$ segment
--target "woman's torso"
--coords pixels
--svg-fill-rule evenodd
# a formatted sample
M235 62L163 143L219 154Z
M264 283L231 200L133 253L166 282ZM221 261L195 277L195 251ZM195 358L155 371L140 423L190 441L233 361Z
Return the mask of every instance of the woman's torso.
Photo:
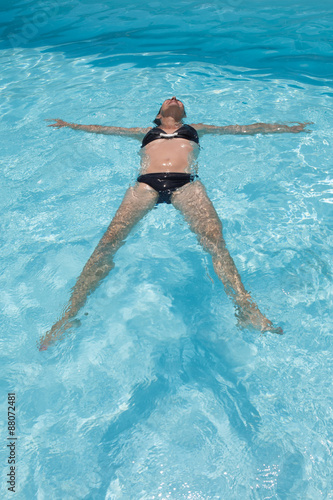
M157 135L153 140L140 149L141 159L141 174L160 172L173 172L196 173L197 168L196 161L199 151L199 147L198 142L193 142L199 140L193 134L193 140L188 140L192 138L189 134L189 139L175 136L171 138L161 138ZM171 131L171 135L178 131ZM154 131L163 129L155 128Z

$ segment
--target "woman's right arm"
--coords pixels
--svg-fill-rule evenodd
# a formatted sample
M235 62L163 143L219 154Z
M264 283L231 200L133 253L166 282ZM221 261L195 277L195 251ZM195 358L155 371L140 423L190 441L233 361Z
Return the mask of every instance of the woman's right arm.
M47 126L59 128L66 127L71 128L75 130L82 130L82 131L100 134L125 136L135 138L141 140L151 127L147 128L141 128L137 127L133 128L118 127L112 126L88 125L84 125L66 122L60 119L53 119L49 121L55 121L56 123Z

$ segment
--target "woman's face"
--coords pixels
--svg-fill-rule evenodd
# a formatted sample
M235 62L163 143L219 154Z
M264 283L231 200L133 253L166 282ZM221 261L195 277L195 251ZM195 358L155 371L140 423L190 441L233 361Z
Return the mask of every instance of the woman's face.
M174 96L173 97L164 101L161 108L161 113L165 115L165 112L172 109L173 110L179 109L181 112L181 116L182 118L185 114L184 104Z

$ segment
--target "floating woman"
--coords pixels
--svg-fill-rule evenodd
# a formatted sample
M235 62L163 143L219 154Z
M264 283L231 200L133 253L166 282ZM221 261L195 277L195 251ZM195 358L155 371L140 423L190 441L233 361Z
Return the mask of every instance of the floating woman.
M66 330L75 324L77 314L85 303L87 298L114 267L113 258L134 226L158 203L170 203L181 212L204 249L211 254L215 272L222 282L226 292L231 298L235 306L239 327L254 329L261 332L284 333L280 327L274 327L271 321L262 314L257 305L246 290L223 238L222 224L203 185L194 171L195 160L199 151L199 138L205 134L233 134L246 135L274 133L298 133L303 131L308 123L298 123L292 126L277 124L258 123L242 126L237 125L225 126L206 125L201 123L189 125L182 122L186 115L184 104L174 96L164 101L154 121L157 126L153 128L127 128L111 126L85 125L69 123L59 119L49 126L58 128L67 127L92 133L132 137L142 141L142 155L141 172L134 186L129 187L122 202L109 226L83 269L72 290L71 296L62 316L40 340L39 350L44 350L62 336Z

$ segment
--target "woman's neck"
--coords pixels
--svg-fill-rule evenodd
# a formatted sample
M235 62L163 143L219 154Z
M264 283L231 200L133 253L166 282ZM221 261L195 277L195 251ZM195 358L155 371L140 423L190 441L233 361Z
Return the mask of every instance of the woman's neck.
M183 124L182 119L181 121L177 121L172 117L162 117L161 120L161 124L159 127L166 131L173 131L181 127Z

